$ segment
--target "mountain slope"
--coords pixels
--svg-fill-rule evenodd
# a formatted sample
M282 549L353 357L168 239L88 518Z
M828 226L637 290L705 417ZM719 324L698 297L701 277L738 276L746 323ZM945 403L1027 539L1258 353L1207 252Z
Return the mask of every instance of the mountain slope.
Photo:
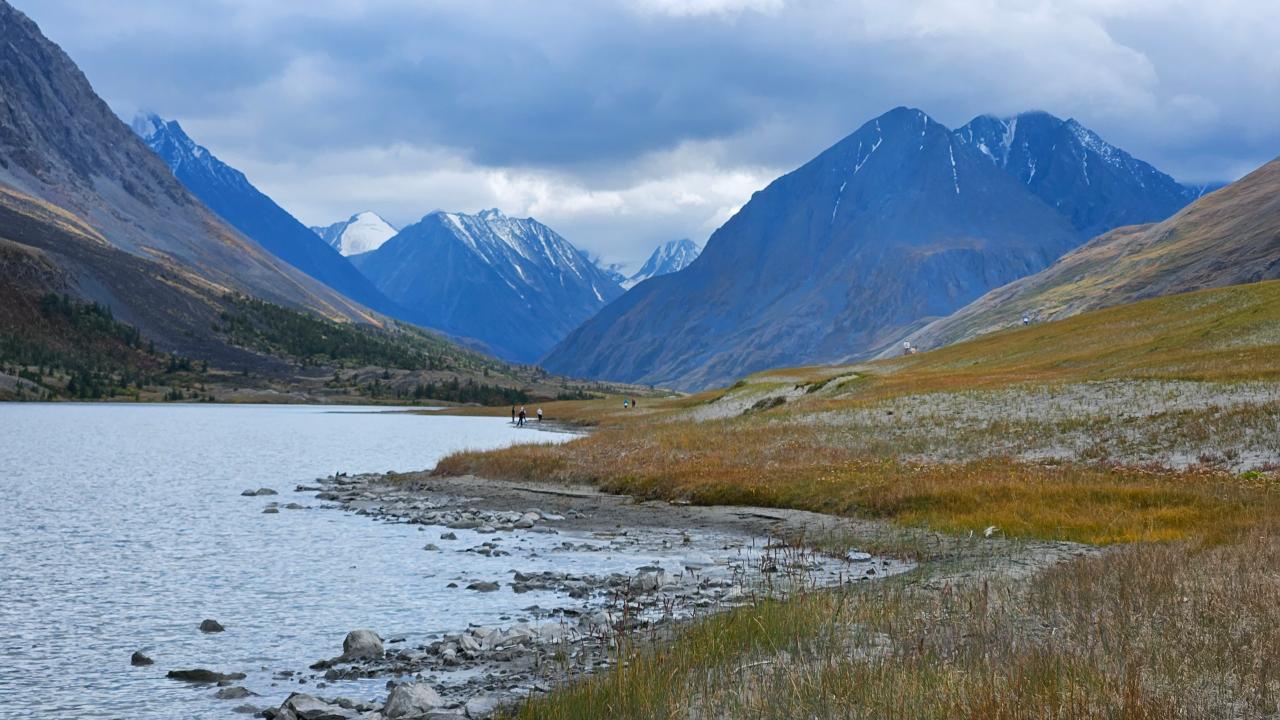
M352 257L355 263L387 296L407 309L412 320L453 334L479 339L501 357L522 362L533 362L580 323L623 292L621 288L575 247L548 227L532 219L509 218L496 209L474 215L434 212L405 229L374 251Z
M176 121L165 121L152 113L135 118L133 129L153 151L163 159L178 180L207 206L232 225L277 257L349 298L387 314L396 315L396 309L350 262L248 181L243 173L227 165L190 138Z
M691 240L681 239L667 242L655 249L638 272L631 276L621 283L624 288L630 288L650 278L673 273L682 270L694 261L701 252L702 248Z
M1063 120L1038 110L1003 119L988 115L980 116L955 131L957 140L976 149L996 166L1014 176L1039 198L1065 215L1082 238L1090 238L1117 227L1163 220L1199 196L1201 191L1183 186L1164 173L1108 143L1073 119Z
M685 271L645 281L577 330L547 356L545 366L557 372L689 388L705 387L769 367L844 359L893 342L923 318L946 315L993 288L1042 268L1080 241L1067 221L979 151L918 110L898 108L868 123L802 167L772 182L711 236L703 253Z
M335 223L324 227L314 226L309 229L345 257L371 251L376 249L400 231L376 213L366 211L351 216L348 220Z
M1058 319L1086 311L1168 294L1280 278L1280 159L1273 160L1237 182L1200 199L1162 223L1116 229L1065 255L1049 268L987 294L951 316L931 323L913 336L918 346L936 347L1020 323L1024 312L1036 321Z
M210 212L176 180L167 167L100 99L75 64L24 15L0 0L0 40L6 51L0 54L0 92L4 109L0 116L0 184L14 190L0 199L20 196L59 208L91 227L97 239L132 254L196 271L204 283L226 291L244 291L284 305L310 308L335 318L372 319L366 310L278 259Z

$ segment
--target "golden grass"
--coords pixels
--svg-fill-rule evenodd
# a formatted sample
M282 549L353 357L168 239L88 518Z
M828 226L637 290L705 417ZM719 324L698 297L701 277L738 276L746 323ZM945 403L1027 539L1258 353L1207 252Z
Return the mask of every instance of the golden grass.
M668 401L647 401L639 410L623 411L619 400L550 404L549 417L602 427L596 434L563 445L456 454L441 461L437 473L598 484L613 491L695 502L764 505L875 517L957 533L977 532L993 524L1009 535L1106 543L1222 537L1276 509L1275 490L1237 481L1225 473L1201 468L1181 471L1112 467L1082 461L1053 465L989 458L957 463L910 462L888 444L869 450L869 443L841 439L841 427L805 421L816 413L869 406L901 395L1116 378L1178 378L1194 380L1280 380L1280 350L1273 344L1239 348L1237 339L1269 332L1280 322L1280 281L1165 297L993 335L921 355L850 368L804 368L763 372L729 389ZM684 419L686 409L798 387L814 390L770 412L701 422ZM1265 431L1274 425L1275 403L1242 414L1242 433ZM1166 418L1190 435L1220 414L1213 409ZM1003 432L995 422L989 428L956 427L973 444Z
M619 655L626 661L598 676L529 701L517 715L527 719L619 718L922 718L1073 719L1274 718L1280 693L1280 543L1272 523L1230 545L1208 548L1185 544L1136 545L1053 568L1028 582L992 580L933 590L909 576L742 608L692 624L672 643L622 644Z
M980 532L993 524L1008 536L1070 540L1098 544L1195 538L1217 541L1280 509L1272 479L1265 475L1247 481L1219 471L1097 467L1078 463L1028 463L996 458L959 463L912 463L889 457L865 457L858 452L826 444L806 428L761 424L671 424L651 428L642 437L630 430L607 430L558 446L518 446L498 451L459 453L443 459L435 472L447 475L473 474L498 479L596 484L609 491L670 500L686 500L700 504L728 504L794 508L832 514L881 518L953 533Z

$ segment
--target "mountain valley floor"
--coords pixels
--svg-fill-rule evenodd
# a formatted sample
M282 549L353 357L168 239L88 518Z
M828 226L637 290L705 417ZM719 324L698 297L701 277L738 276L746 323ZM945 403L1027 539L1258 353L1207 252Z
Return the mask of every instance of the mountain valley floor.
M530 718L624 717L1009 718L1265 718L1280 711L1280 537L1280 357L1273 332L1280 322L1280 283L1269 282L1161 298L987 336L929 353L847 367L815 367L763 372L727 389L625 409L614 400L549 404L547 416L594 427L593 433L563 445L456 454L440 461L435 474L589 486L646 500L798 509L860 519L897 532L830 534L797 539L832 552L860 550L913 560L918 569L882 583L818 591L693 622L670 639L619 644L622 663L527 702L517 714ZM974 559L1041 542L1075 542L1093 550L1052 563L982 563Z

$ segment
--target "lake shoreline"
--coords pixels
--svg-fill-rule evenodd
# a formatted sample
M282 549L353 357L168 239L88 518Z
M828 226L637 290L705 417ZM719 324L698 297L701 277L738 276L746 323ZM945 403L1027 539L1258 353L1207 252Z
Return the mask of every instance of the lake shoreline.
M492 532L497 543L463 551L500 552L502 537L514 531L564 533L663 545L676 533L688 539L705 537L772 538L773 554L760 564L782 565L787 557L802 566L819 556L843 569L819 582L804 580L806 590L888 578L938 588L986 573L1026 574L1094 550L1070 543L1016 543L993 538L974 543L879 522L794 510L737 506L694 506L608 494L590 486L498 481L471 476L442 477L426 472L333 476L306 490L318 491L318 499L383 522L423 524L427 552L438 552L436 531L447 538L455 527ZM531 698L612 667L617 642L624 636L648 642L671 641L691 620L756 602L769 593L706 584L692 589L658 568L644 568L619 586L619 579L533 576L513 567L511 582L502 579L458 592L521 591L551 586L580 596L613 592L628 611L551 609L541 624L470 628L416 648L399 646L378 659L349 663L318 662L312 669L321 688L325 678L382 677L427 685L444 697L440 716L485 717L499 708L511 709ZM830 538L857 539L871 547L898 548L897 555L812 550ZM473 675L461 684L451 684L444 678L461 668ZM689 611L672 614L671 598L683 593ZM927 545L933 548L920 563L908 557ZM525 517L524 527L502 525L513 517ZM654 609L666 610L658 618L641 616ZM739 566L733 573L743 578L752 571ZM276 720L290 712L287 700ZM373 705L362 705L365 713L378 710Z

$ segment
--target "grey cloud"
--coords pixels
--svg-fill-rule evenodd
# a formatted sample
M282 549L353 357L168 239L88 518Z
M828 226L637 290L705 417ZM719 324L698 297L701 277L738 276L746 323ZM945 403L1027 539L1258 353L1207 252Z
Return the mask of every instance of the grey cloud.
M302 194L317 189L315 158L356 154L378 162L380 149L402 146L447 156L474 169L448 197L486 204L496 199L485 171L504 171L637 201L637 185L689 191L676 177L700 162L700 173L792 168L893 105L917 105L951 126L984 112L1011 113L1033 107L1076 118L1124 148L1187 181L1231 179L1280 151L1280 52L1273 38L1280 7L1269 0L1193 4L1138 0L1120 5L1090 0L886 3L873 0L619 0L613 3L377 0L234 0L97 2L93 0L16 0L83 68L108 101L124 114L140 107L178 118L216 152L241 164L287 205L308 216L341 201L335 180L322 198ZM586 236L574 241L618 254L643 255L656 232L693 236L726 202L720 197L661 216L571 203L549 212ZM367 167L360 196L377 195L379 167ZM328 208L333 219L361 208L349 205ZM417 201L424 212L442 203L425 196ZM402 166L387 166L387 178L407 171ZM423 190L443 187L438 174Z

